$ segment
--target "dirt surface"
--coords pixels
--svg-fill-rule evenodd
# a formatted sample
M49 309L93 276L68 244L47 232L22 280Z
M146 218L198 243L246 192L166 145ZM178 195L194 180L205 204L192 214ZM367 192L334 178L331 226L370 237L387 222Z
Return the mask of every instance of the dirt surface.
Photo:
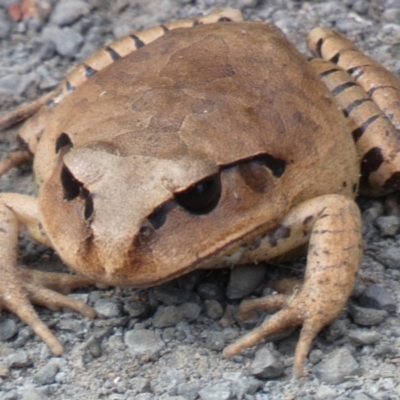
M11 314L4 312L0 318L0 399L175 399L332 399L379 400L400 399L400 320L399 316L400 280L399 217L387 215L383 201L363 198L358 201L364 213L365 256L352 299L337 321L321 333L315 341L308 361L309 377L292 380L291 371L297 332L283 336L273 343L263 344L229 360L223 358L221 352L224 346L256 325L265 316L260 316L243 325L236 321L237 304L247 290L258 295L269 290L259 287L260 277L277 275L276 267L264 266L237 270L231 277L227 271L194 274L159 288L139 291L116 288L101 290L94 288L74 293L107 317L90 321L67 309L57 312L39 308L40 316L54 331L67 350L62 357L54 357L32 331ZM155 1L125 0L111 1L99 0L39 1L44 17L16 22L9 17L9 7L14 1L0 0L0 107L2 113L53 88L72 67L95 50L128 33L172 20L205 14L215 7L236 7L242 9L247 19L276 23L300 50L307 53L305 44L307 32L315 26L333 27L346 35L363 50L400 76L400 4L399 0L288 1L280 0L262 1L164 0ZM59 268L61 263L53 252L24 239L21 243L21 263L32 267ZM0 191L35 193L30 165L12 170L0 179ZM0 138L1 152L14 145L13 130ZM296 271L304 267L304 260L286 265L284 271Z

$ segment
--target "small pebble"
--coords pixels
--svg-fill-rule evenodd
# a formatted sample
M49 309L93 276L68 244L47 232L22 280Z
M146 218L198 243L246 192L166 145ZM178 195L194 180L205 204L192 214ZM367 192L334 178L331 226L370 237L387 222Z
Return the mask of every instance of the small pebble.
M201 307L197 304L188 302L188 303L181 304L178 308L182 311L183 315L183 318L187 321L191 322L196 320L199 315L201 311Z
M184 319L184 312L181 308L174 306L168 306L166 307L160 306L157 310L153 317L152 325L156 328L162 328L174 326Z
M371 330L357 329L353 329L348 331L347 336L355 345L369 345L373 344L377 342L381 339L381 335L377 332Z
M207 316L215 320L222 318L224 311L222 305L218 301L214 300L205 300L204 303L206 310L206 312Z
M377 259L390 268L399 268L400 264L400 247L396 246L392 246L392 247L385 248L380 251L377 255Z
M266 267L262 265L245 265L236 267L231 271L230 277L226 293L227 298L232 299L241 299L247 296L253 292L258 288L264 283L266 277L267 271Z
M376 284L372 284L365 290L358 300L358 303L361 307L377 309L378 310L385 310L391 314L395 313L397 308L397 303L393 297L387 292L385 288L380 285Z
M284 368L283 363L279 360L279 355L275 356L270 350L266 348L262 348L256 352L255 357L250 366L249 371L250 374L262 379L271 379L276 378L282 376Z
M27 352L24 350L18 350L8 356L6 360L8 360L6 362L9 368L20 367L31 365L32 363L29 357Z
M193 293L187 290L179 288L174 287L170 285L164 285L159 287L154 288L153 293L155 299L160 302L166 305L178 305L183 304L189 302L197 302L198 300L197 296Z
M201 386L201 385L200 381L196 380L192 380L189 382L182 383L177 386L177 394L183 397L184 399L189 400L196 400L198 397Z
M197 288L197 292L199 296L203 299L220 301L224 300L225 296L221 288L215 284L213 283L207 282L203 282L205 283L200 283Z
M391 237L395 236L397 231L398 231L400 224L400 218L396 216L381 216L376 219L376 224L379 228L382 236Z
M389 23L384 25L383 26L377 37L381 42L390 45L395 45L399 43L400 43L400 25L393 23Z
M156 332L144 329L137 329L126 332L124 338L125 343L133 356L147 356L152 357L156 355L159 351L165 347L164 343Z
M122 304L120 300L116 297L111 297L113 298L106 298L100 299L95 302L93 306L97 313L108 318L115 318L122 317Z
M225 384L227 383L223 382L211 386L207 386L199 391L199 396L201 400L230 400L232 397L232 391L229 384Z
M64 57L73 58L76 56L83 42L83 38L81 34L72 29L68 27L64 28L60 28L53 26L48 26L43 29L42 34L42 39L43 43L50 41L54 43L57 53Z
M343 382L352 376L361 374L361 371L357 362L351 354L349 350L345 348L340 349L336 350L326 357L325 360L318 364L313 368L313 371L318 378L325 382L329 384L338 384Z
M68 0L70 1L57 2L53 11L50 18L50 22L61 27L63 26L70 25L76 21L83 16L88 15L91 9L90 4L84 1L76 0Z
M212 350L221 351L225 346L225 337L223 332L215 332L213 331L209 332L210 331L206 332L205 333L206 338L204 346Z
M321 385L318 389L317 394L316 392L315 398L316 400L320 400L337 399L337 395L338 395L337 391L330 387L325 385Z
M18 328L16 322L12 319L11 318L1 317L0 320L0 342L3 342L11 338L18 333Z
M378 325L384 321L387 318L388 314L385 310L376 310L371 308L367 308L359 307L352 304L349 308L349 313L353 320L357 325L364 326L373 326Z
M52 360L43 367L36 373L33 376L33 378L34 382L40 385L50 384L54 383L56 374L57 374L59 367L57 363Z

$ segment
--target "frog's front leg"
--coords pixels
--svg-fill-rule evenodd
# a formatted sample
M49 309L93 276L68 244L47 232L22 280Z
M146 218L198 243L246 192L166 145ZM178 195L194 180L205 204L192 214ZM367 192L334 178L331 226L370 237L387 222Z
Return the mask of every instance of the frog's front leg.
M353 200L341 195L325 195L300 204L291 210L276 229L270 232L257 243L257 247L249 250L242 256L240 263L263 260L277 256L308 241L309 245L304 283L298 291L288 295L279 294L274 296L242 303L240 313L244 317L251 311L257 309L265 309L271 313L282 307L282 309L259 327L224 349L224 356L232 357L243 349L254 345L264 338L287 328L302 325L301 332L294 359L294 375L299 376L305 375L304 364L314 338L322 328L333 321L339 314L346 303L354 285L356 275L360 264L362 252L361 219L359 209Z
M80 312L87 317L94 318L96 314L92 308L81 302L52 291L56 290L63 291L94 283L92 281L79 276L32 271L17 266L18 236L19 226L23 226L31 237L42 244L50 245L48 238L42 231L36 198L12 193L1 193L0 198L0 274L1 278L0 291L0 309L6 309L16 314L26 323L47 343L53 353L57 355L63 353L63 347L47 326L43 323L32 307L32 303L46 306L51 309L58 309L62 307L67 307Z

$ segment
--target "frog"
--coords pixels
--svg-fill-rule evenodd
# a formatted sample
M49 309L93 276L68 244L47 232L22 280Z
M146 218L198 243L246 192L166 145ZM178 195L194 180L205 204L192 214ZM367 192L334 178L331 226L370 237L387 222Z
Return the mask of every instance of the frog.
M38 191L37 197L13 193L0 193L0 308L16 314L59 356L64 347L36 313L32 303L53 309L69 307L92 319L96 316L95 310L83 302L61 293L78 287L97 284L143 288L157 286L199 269L229 268L272 260L307 245L305 279L269 296L243 301L238 312L243 320L256 310L266 310L271 317L224 349L223 355L229 358L285 329L300 327L300 334L294 355L293 374L298 377L306 375L307 356L318 333L336 319L345 306L354 286L363 251L361 217L354 198L360 193L381 196L397 191L400 187L398 153L400 82L386 69L362 53L341 34L321 27L309 32L308 45L317 58L310 60L298 51L274 24L243 20L240 10L222 9L205 16L173 22L132 34L103 48L73 69L58 88L0 118L0 130L24 121L19 130L21 148L10 152L0 161L0 175L32 158ZM76 274L37 271L17 266L18 230L22 228L29 237L53 249Z

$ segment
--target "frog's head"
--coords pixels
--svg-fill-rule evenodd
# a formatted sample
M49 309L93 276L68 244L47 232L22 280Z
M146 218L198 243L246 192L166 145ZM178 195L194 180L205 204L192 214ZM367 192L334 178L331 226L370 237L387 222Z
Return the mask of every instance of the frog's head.
M135 155L121 156L116 149L100 144L75 149L70 146L68 135L60 136L59 164L42 188L40 194L40 203L45 229L56 250L68 265L80 273L108 284L141 287L160 283L211 263L223 256L230 254L270 226L288 209L281 194L279 182L285 170L285 162L267 154L261 154L226 165L218 165L210 158L202 154L188 153L172 159Z

